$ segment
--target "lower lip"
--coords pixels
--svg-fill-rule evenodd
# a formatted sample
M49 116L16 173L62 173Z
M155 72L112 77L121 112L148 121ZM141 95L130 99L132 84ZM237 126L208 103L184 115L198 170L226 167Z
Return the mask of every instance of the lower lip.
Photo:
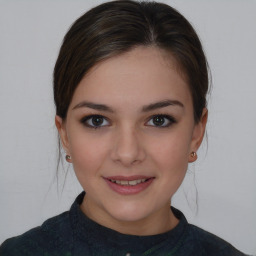
M155 178L151 178L146 181L139 184L133 186L129 185L122 185L115 183L114 183L107 179L104 179L112 190L122 195L130 195L137 194L143 191L148 187L150 186L154 179Z

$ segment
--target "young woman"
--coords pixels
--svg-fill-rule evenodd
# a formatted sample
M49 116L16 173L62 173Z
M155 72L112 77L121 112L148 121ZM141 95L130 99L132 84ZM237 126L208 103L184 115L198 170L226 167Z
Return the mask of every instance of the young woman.
M5 241L0 249L0 255L121 255L198 255L238 256L244 255L227 242L216 236L188 223L182 213L170 205L170 200L183 181L189 163L196 161L197 153L204 136L207 119L206 96L208 89L208 75L207 62L200 42L194 30L186 19L174 9L164 4L150 2L120 1L113 1L101 5L89 11L76 21L65 36L54 70L54 96L56 107L56 117L55 121L66 156L66 161L73 165L75 173L85 192L79 195L69 211L48 220L40 227L33 229L22 235Z

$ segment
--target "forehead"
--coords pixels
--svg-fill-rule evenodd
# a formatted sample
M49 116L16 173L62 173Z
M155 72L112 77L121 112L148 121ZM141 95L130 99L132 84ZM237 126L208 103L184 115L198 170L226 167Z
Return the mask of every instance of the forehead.
M99 63L90 70L80 82L75 92L71 103L71 107L79 101L85 100L89 100L107 104L112 103L127 104L132 105L146 104L153 101L162 100L165 98L169 98L189 103L191 101L191 97L188 85L182 74L178 70L178 66L171 54L159 49L155 47L138 47L126 53L110 58Z

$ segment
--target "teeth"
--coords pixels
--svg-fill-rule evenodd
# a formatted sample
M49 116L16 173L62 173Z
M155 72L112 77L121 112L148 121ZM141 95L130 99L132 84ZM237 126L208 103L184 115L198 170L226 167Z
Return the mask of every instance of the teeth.
M129 185L133 185L133 186L137 184L138 184L136 180L132 180L134 181L129 181Z
M128 181L120 180L112 180L111 178L111 182L121 185L127 185L134 186L141 183L146 181L146 179L141 179Z

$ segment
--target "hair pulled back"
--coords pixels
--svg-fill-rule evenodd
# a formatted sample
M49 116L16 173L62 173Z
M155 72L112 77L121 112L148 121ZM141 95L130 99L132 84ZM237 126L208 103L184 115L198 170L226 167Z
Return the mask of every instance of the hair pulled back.
M103 60L120 54L128 51L137 46L154 46L167 51L171 53L176 60L187 80L191 93L193 102L195 123L200 120L203 109L206 105L206 96L208 89L208 68L206 59L199 38L190 23L178 12L173 8L163 3L151 2L139 2L128 0L123 0L104 3L90 10L75 21L65 36L58 56L54 70L54 97L56 108L56 114L65 120L71 100L76 88L82 79L94 65Z

